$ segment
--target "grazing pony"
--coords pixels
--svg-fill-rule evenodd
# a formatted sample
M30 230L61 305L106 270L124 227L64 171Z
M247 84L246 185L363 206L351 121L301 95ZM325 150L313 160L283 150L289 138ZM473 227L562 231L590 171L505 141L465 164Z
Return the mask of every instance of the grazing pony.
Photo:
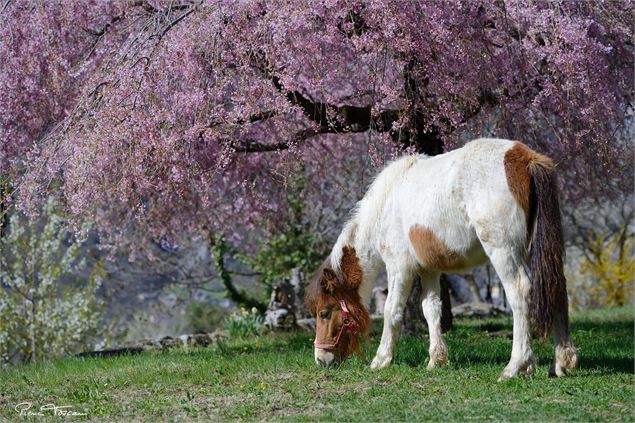
M544 337L554 326L556 349L550 375L561 376L577 365L576 352L570 337L566 283L563 271L563 238L554 162L547 157L531 150L522 143L500 139L477 139L461 148L438 156L412 155L403 157L391 163L378 175L342 230L330 255L307 290L305 300L308 309L316 314L315 361L322 366L339 363L359 347L359 339L368 329L368 307L374 282L379 272L385 268L388 278L388 296L385 304L383 331L379 347L371 365L372 370L391 364L397 334L403 321L405 304L416 275L420 276L423 294L422 309L428 324L430 343L428 369L448 363L448 352L440 327L441 309L439 276L441 272L462 273L490 261L502 281L513 315L513 342L511 358L498 380L503 380L534 372L536 361L530 345L530 310L535 332Z

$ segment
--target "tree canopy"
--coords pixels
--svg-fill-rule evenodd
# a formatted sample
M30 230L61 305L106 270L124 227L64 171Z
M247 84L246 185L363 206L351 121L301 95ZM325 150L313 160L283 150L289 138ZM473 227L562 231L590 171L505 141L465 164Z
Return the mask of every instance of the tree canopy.
M520 140L557 159L565 197L573 203L588 196L611 196L615 191L633 190L633 144L622 131L633 104L633 4L629 1L568 2L564 1L477 0L407 1L392 0L266 1L175 1L145 0L108 2L81 0L50 2L11 0L0 4L0 172L10 178L21 208L35 208L52 189L59 189L66 209L78 218L89 218L116 242L134 233L139 240L206 231L223 231L237 238L247 231L268 231L287 218L289 195L296 174L306 178L304 197L307 207L335 208L351 180L405 150L433 154L460 146L468 135L490 135Z

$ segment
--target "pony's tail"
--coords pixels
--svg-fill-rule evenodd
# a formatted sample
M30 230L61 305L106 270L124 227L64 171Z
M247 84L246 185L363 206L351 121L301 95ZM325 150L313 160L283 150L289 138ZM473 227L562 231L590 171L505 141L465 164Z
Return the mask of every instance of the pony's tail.
M569 327L568 310L568 300L563 265L565 251L558 193L557 178L553 162L548 157L536 154L529 160L527 169L531 179L529 224L530 236L530 265L533 283L531 300L532 304L532 318L536 335L543 337L547 335L553 325L555 317L565 328Z

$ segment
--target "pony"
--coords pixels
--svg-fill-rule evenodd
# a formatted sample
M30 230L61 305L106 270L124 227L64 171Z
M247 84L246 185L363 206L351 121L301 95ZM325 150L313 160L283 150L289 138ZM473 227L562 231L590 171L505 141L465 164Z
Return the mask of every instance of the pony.
M448 363L448 351L441 329L440 272L465 273L489 260L500 278L513 313L513 340L511 357L498 380L505 380L534 372L537 363L530 343L532 328L538 336L546 336L553 327L555 338L555 356L550 371L551 376L563 376L577 365L576 351L570 336L566 282L563 270L564 246L555 165L552 160L517 141L481 138L470 142L461 148L437 156L407 155L391 163L380 172L345 224L330 254L306 290L305 301L308 310L316 315L315 360L318 365L328 366L342 363L348 355L359 349L359 341L368 330L368 308L374 281L384 268L389 282L381 340L370 367L375 370L390 365L404 314L404 307L415 277L419 275L423 296L422 307L429 331L429 370Z

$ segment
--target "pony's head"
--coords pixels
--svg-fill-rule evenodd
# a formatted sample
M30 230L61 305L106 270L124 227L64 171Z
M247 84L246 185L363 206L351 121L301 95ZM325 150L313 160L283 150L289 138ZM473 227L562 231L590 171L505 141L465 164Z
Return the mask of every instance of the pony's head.
M323 366L328 366L341 363L353 352L359 351L360 337L366 334L369 322L368 312L362 303L358 290L362 280L362 271L354 247L344 246L338 273L330 265L330 259L326 260L307 289L305 296L305 303L308 310L316 316L315 357L316 363Z

